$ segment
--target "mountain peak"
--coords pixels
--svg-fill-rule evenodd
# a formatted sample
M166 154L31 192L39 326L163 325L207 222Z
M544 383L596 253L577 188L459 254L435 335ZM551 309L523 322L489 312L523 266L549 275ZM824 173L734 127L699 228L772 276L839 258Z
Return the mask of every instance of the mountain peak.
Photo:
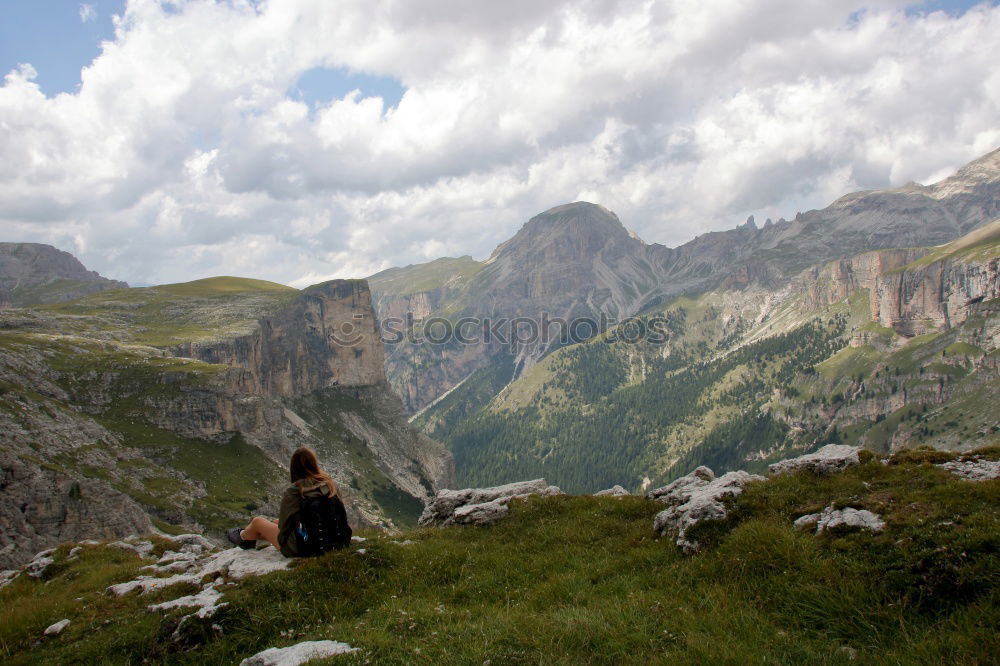
M939 199L974 190L978 186L1000 180L1000 148L999 148L963 166L953 175L927 187L928 193L935 198Z
M615 214L602 206L584 201L579 201L553 207L529 219L513 237L496 248L487 263L492 263L505 254L520 256L534 253L553 245L575 247L584 255L596 253L611 242L639 243L622 224Z
M2 242L0 246L0 310L6 304L21 307L29 305L65 301L107 289L128 287L126 283L108 279L88 269L73 255L47 244L12 242Z

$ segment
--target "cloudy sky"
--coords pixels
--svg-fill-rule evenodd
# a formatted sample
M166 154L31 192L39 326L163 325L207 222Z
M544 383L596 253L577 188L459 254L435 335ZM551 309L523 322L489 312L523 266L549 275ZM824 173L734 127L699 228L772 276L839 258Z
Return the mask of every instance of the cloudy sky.
M140 284L175 282L222 274L251 276L301 286L334 277L363 276L387 267L468 253L481 259L532 215L555 205L581 199L606 205L646 240L677 245L705 231L733 227L750 215L775 218L826 205L847 191L937 180L1000 143L1000 9L996 2L885 0L571 0L297 0L71 1L3 0L0 11L0 240L46 242L72 252L102 274Z

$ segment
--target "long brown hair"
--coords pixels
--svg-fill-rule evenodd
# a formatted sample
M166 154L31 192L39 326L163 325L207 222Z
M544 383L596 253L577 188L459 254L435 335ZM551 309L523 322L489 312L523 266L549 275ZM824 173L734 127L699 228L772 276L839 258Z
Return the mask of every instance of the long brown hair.
M312 450L306 447L298 448L293 454L290 463L290 474L291 482L299 486L301 494L302 490L301 482L306 480L315 479L326 483L332 496L337 494L338 490L337 486L330 476L320 469L318 458Z

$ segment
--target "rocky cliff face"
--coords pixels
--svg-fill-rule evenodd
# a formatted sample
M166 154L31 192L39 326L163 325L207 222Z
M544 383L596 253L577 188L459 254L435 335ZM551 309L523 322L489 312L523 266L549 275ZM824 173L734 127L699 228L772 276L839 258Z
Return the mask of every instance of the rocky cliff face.
M427 291L394 296L391 287L375 276L374 284L380 317L424 319L443 315L453 322L465 317L496 322L525 317L540 323L544 314L551 322L585 317L595 323L587 329L595 333L601 321L621 321L678 288L662 270L662 246L651 247L629 233L614 214L598 205L578 202L553 208L530 219L514 237L497 247L490 257L473 269L464 265L465 279L447 281ZM502 353L516 355L515 373L523 371L560 342L559 324L553 323L549 337L511 346L512 328L502 328L506 340L477 338L474 343L433 345L402 342L387 350L386 372L410 411L417 411Z
M261 318L251 333L229 339L182 344L173 349L174 354L211 363L243 368L248 372L240 378L241 389L252 393L293 398L317 390L334 386L352 387L376 385L385 381L383 348L368 286L364 281L337 280L307 288L290 304L278 311Z
M880 279L889 272L897 270L926 254L926 249L903 249L901 250L882 250L864 253L850 258L838 260L807 270L794 281L794 286L805 291L812 302L817 306L829 305L845 299L860 289L877 291ZM878 307L873 305L872 312L873 317L878 318Z
M127 283L107 279L93 271L89 271L72 255L48 245L32 243L0 243L0 306L20 306L67 301L104 290L127 287Z
M872 290L872 315L884 326L891 328L908 337L960 325L967 320L977 304L1000 297L1000 274L996 249L1000 247L1000 220L996 220L957 242L897 269L882 272Z
M0 316L0 434L3 512L0 516L0 566L10 566L71 534L73 538L121 536L149 530L150 520L163 529L207 530L208 535L246 520L252 512L276 514L275 501L287 479L287 458L296 447L311 446L344 492L354 525L390 525L416 521L425 498L454 482L452 458L442 446L407 425L401 404L384 379L381 345L366 283L359 281L335 281L267 300L254 291L216 297L234 323L219 320L217 329L186 328L194 319L203 327L214 302L202 283L120 293L111 300L96 299L45 310L11 310ZM194 341L175 345L161 332L174 320ZM256 320L244 322L245 312L264 310ZM163 339L164 347L137 343Z

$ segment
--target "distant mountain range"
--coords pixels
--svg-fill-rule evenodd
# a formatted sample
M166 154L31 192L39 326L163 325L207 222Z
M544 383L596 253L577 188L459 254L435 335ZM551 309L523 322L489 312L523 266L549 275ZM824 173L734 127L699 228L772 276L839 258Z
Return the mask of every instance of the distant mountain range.
M733 230L704 234L676 248L644 243L629 233L614 214L599 205L581 202L559 206L533 217L509 240L498 246L487 260L479 263L470 257L450 258L380 272L368 278L378 316L403 318L409 311L417 320L440 316L455 321L464 316L484 318L538 317L544 312L553 317L607 316L619 320L662 304L679 295L699 293L722 286L737 288L755 284L778 287L809 266L875 249L929 247L949 242L1000 216L1000 149L961 168L955 175L928 187L912 183L896 189L851 193L824 209L801 213L792 220L768 221L759 228L753 219ZM410 411L419 411L504 351L497 345L417 347L403 343L387 350L386 374ZM518 350L514 373L519 374L551 350L551 345L537 344Z
M483 263L464 257L386 271L369 277L378 316L420 320L543 316L621 319L665 317L672 331L668 345L602 343L607 334L582 342L538 341L512 347L492 342L428 344L417 335L386 348L386 373L423 430L448 444L455 456L460 486L542 476L570 490L587 491L618 483L635 488L665 480L703 463L720 468L761 466L776 457L831 441L855 441L877 450L924 444L961 449L997 441L1000 426L987 397L1000 393L997 377L997 261L1000 251L1000 151L993 151L938 184L850 194L825 209L758 226L753 219L733 230L705 234L675 249L639 241L606 208L583 202L559 206L531 219Z

